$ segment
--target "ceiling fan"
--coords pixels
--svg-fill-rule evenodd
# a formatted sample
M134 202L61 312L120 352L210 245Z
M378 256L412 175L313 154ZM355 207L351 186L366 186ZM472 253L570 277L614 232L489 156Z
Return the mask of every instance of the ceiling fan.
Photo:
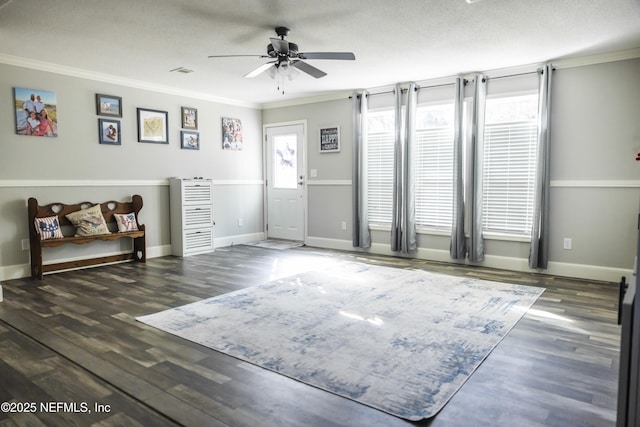
M300 52L297 44L287 41L286 38L290 30L285 27L276 27L275 32L279 38L270 38L270 42L267 46L267 55L212 55L208 58L233 57L248 57L269 58L273 60L262 65L250 72L244 75L245 78L252 78L268 71L272 78L282 78L287 77L291 80L297 70L301 71L315 78L321 78L327 75L325 72L303 61L320 59L331 60L355 60L355 55L351 52Z

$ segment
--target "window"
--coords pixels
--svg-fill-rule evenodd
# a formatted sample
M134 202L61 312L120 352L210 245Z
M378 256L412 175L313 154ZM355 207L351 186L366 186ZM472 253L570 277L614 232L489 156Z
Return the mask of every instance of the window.
M483 231L514 235L530 235L534 205L534 190L536 155L538 95L527 95L490 99L486 103L484 157Z
M369 112L367 116L368 135L367 140L368 191L368 206L369 224L391 225L392 211L393 189L394 147L394 112L389 110L374 112Z
M452 224L453 205L453 166L454 122L454 104L450 104L418 107L416 116L415 179L415 205L416 225L433 228L451 228Z

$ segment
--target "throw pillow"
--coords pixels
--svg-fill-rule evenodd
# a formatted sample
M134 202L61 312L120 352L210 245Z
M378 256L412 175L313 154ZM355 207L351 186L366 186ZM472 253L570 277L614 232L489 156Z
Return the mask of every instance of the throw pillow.
M61 230L58 218L57 216L50 216L52 217L35 218L34 221L35 227L39 235L41 240L55 239L64 237Z
M100 204L98 204L92 207L75 212L66 215L66 217L76 228L76 236L88 236L104 234L111 234L102 215Z
M129 213L127 214L114 214L115 219L118 227L118 232L134 231L138 231L138 227L134 213Z

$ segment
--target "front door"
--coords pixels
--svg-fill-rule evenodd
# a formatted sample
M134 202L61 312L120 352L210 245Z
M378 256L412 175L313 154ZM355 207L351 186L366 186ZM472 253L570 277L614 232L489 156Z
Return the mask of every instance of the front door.
M267 175L267 238L273 238L300 241L304 241L305 225L305 189L303 157L304 135L304 124L299 124L266 127Z

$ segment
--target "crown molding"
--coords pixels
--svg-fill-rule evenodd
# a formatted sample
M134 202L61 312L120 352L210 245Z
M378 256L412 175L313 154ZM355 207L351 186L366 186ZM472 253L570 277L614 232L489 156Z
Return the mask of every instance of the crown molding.
M109 83L133 88L151 91L165 94L191 98L223 104L257 109L261 109L261 105L256 103L250 103L232 99L214 96L204 93L179 89L174 87L154 84L144 81L126 78L110 74L96 72L78 68L65 66L48 62L27 58L3 54L0 54L0 63L25 68L48 72L72 77Z

